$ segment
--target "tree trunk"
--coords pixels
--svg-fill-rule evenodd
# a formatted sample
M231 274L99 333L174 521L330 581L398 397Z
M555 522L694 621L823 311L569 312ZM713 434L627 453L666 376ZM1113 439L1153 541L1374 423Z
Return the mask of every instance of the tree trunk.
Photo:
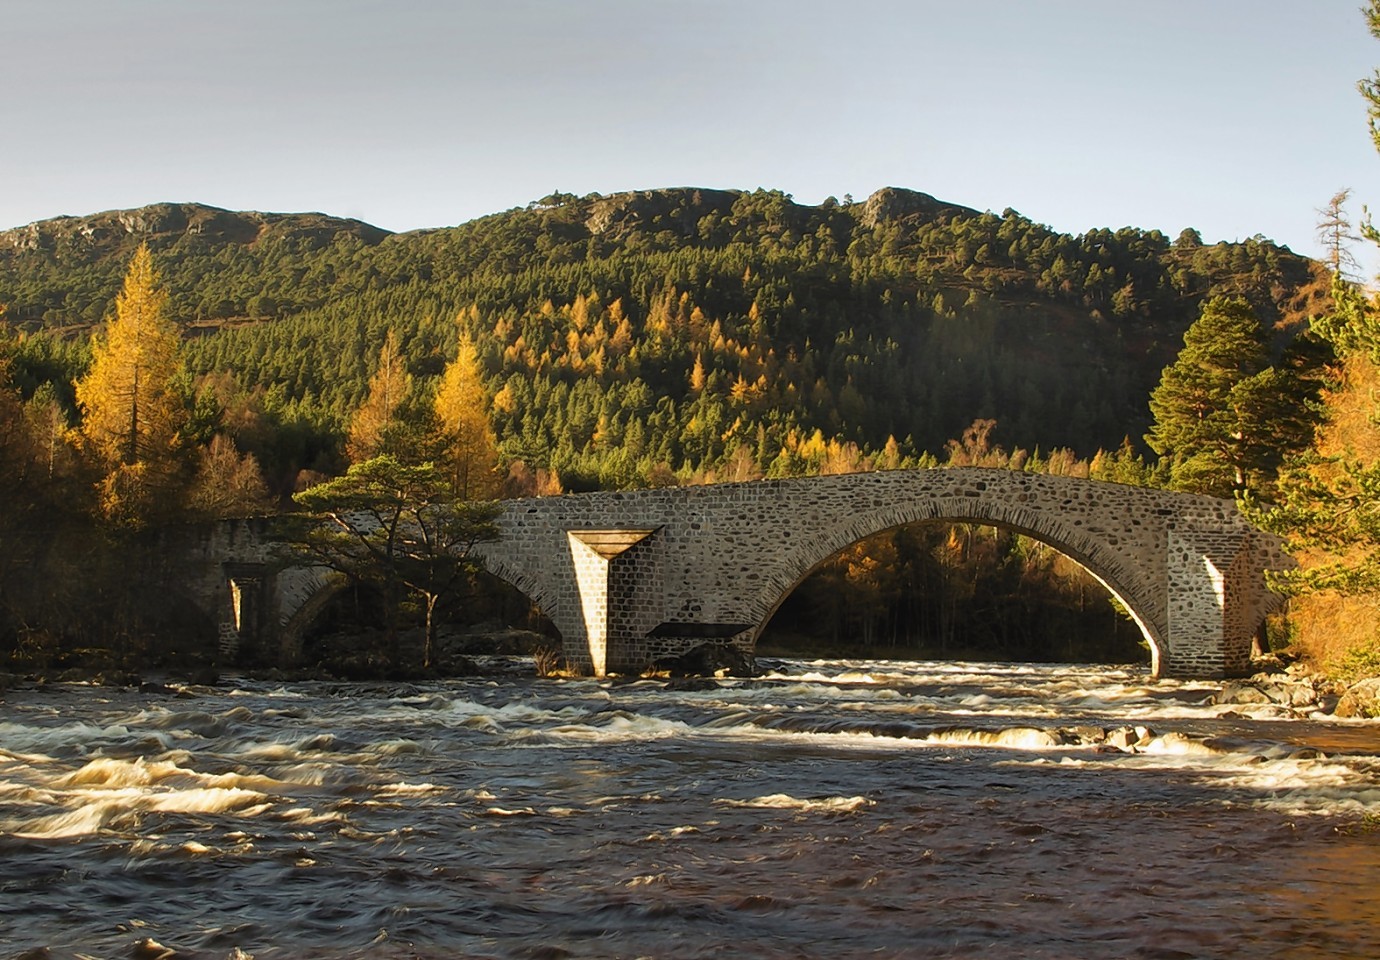
M426 593L426 600L425 627L424 634L423 661L423 668L429 670L432 666L433 654L434 650L435 630L434 613L438 598L435 593Z

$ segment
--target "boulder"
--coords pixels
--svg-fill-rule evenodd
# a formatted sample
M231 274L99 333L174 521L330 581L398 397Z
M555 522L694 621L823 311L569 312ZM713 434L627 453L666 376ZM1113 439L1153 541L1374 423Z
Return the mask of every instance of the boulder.
M1310 707L1318 704L1319 694L1314 681L1310 675L1299 673L1262 673L1243 680L1230 680L1224 683L1222 689L1210 698L1210 702L1216 704L1270 704L1292 707Z
M1373 677L1359 681L1345 690L1338 701L1334 712L1337 717L1363 718L1373 718L1380 717L1380 677Z
M1254 683L1248 680L1229 680L1223 684L1222 689L1208 699L1214 704L1261 704L1275 702L1262 690Z
M1107 733L1104 742L1109 746L1122 750L1129 750L1134 747L1139 740L1139 736L1132 727L1120 727Z
M659 672L665 672L673 677L711 677L718 676L749 677L758 676L759 672L752 658L731 644L707 641L678 656L664 658L655 662L654 669Z
M1075 745L1095 745L1104 743L1108 735L1107 730L1103 727L1091 725L1079 725L1070 727L1060 728L1059 733L1064 743Z
M675 677L668 680L663 688L668 691L685 692L697 692L720 689L720 685L716 680L705 677Z

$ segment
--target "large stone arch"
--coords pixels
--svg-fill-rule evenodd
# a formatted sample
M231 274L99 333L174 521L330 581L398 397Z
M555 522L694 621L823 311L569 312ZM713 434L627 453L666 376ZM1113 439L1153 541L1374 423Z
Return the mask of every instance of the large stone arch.
M788 546L761 552L752 579L758 586L746 598L743 621L753 623L752 642L782 599L816 565L859 539L904 523L923 521L987 524L1025 534L1053 547L1084 566L1131 612L1151 648L1155 675L1225 675L1247 667L1251 638L1264 617L1280 600L1264 585L1264 569L1288 565L1277 540L1247 525L1232 501L1067 477L980 468L942 470L878 472L782 481L768 499L773 507L757 515L790 542ZM742 541L743 532L735 530L731 540Z
M1124 607L1138 627L1150 651L1152 673L1159 674L1163 636L1149 612L1160 599L1141 577L1128 582L1118 557L1111 555L1104 542L1088 538L1081 530L1050 521L1047 516L1034 515L1030 526L1011 520L1004 510L971 511L971 515L937 515L938 507L933 501L889 506L858 516L851 522L810 541L810 548L792 556L791 563L796 571L787 589L779 592L775 581L766 586L760 598L764 611L755 629L742 638L753 648L780 606L809 576L841 552L870 537L914 523L973 524L1007 530L1039 541L1078 563ZM814 550L827 551L815 557Z

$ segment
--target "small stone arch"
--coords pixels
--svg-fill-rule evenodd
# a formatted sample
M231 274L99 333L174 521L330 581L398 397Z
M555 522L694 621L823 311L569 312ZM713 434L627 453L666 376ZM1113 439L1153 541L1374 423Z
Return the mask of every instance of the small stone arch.
M147 618L145 622L158 639L155 649L150 649L150 655L156 660L184 666L189 664L208 665L217 662L219 649L219 613L193 585L169 579L160 579L139 584L138 589L142 596L139 605Z
M302 660L304 638L307 631L323 613L333 600L350 585L349 577L340 572L321 567L292 568L279 574L280 590L284 579L296 580L294 593L297 603L290 609L284 609L278 632L279 658L285 664L297 664Z
M306 633L339 594L350 586L350 578L344 574L326 567L299 567L282 570L278 576L280 595L284 602L278 633L280 656L285 663L296 663L301 659L303 639ZM497 561L485 563L485 572L511 585L545 613L542 596L547 593L540 582L510 564Z
M508 561L502 557L485 553L481 544L475 551L484 561L484 572L508 584L521 593L548 618L559 633L565 634L561 624L557 622L554 613L557 608L557 596L550 588L551 584L534 576L524 568Z

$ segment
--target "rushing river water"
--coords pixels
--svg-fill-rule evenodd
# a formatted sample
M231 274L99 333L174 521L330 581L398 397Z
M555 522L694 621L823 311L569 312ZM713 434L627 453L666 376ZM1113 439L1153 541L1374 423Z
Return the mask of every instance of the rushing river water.
M1211 706L1212 683L1151 682L1140 670L1098 667L831 661L782 663L769 677L698 690L668 690L663 682L551 681L514 676L416 685L243 684L170 693L65 685L11 689L0 703L0 957L187 957L614 957L1355 958L1380 956L1380 726L1297 716L1278 706Z

